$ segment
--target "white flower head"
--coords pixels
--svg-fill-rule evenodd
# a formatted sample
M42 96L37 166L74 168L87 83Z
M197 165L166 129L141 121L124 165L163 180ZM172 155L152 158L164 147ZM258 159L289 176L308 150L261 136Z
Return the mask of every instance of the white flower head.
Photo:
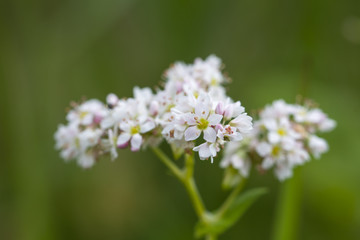
M248 147L246 142L238 144L238 149L250 153L243 159L238 157L239 150L230 152L226 150L223 162L229 162L237 160L237 162L244 161L255 161L256 155L262 160L258 167L262 170L269 170L273 168L277 178L282 181L292 176L292 172L294 167L301 165L310 160L310 155L319 158L321 154L328 150L328 146L325 140L314 135L315 132L332 129L335 125L334 121L328 118L326 114L319 109L313 109L308 107L295 104L288 104L281 100L276 100L271 105L267 105L264 110L260 112L259 118L254 124L254 131L246 137L250 140ZM215 111L219 113L225 112L223 107L219 105ZM232 122L236 120L232 120L229 126L233 126Z

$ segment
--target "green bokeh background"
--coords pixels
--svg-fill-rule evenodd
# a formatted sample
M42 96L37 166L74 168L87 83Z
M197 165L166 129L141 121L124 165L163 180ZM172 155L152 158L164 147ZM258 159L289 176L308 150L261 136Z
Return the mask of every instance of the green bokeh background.
M217 1L207 0L187 1L86 0L1 0L0 5L0 231L0 239L9 240L75 239L176 240L191 239L196 218L185 192L175 178L169 176L164 166L149 152L132 153L126 150L120 152L120 158L114 162L102 161L90 170L83 170L74 163L64 163L54 149L53 134L58 124L65 122L65 109L72 100L80 100L82 96L104 100L107 94L113 92L121 96L131 96L133 86L154 86L159 83L161 74L173 62L180 59L190 63L196 56L205 57L213 53L222 58L233 81L228 87L229 95L243 104L249 112L279 98L294 102L297 94L302 91L302 82L308 82L307 95L319 103L323 110L338 122L337 130L325 135L332 149L318 161L312 161L303 167L303 192L299 230L299 239L316 240L360 239L360 39L360 0L330 1L297 1L273 0ZM269 239L272 228L279 184L270 173L263 176L253 175L248 187L267 186L270 192L255 203L236 226L219 239ZM225 196L220 187L221 172L217 159L213 165L208 162L197 162L197 180L208 207L215 209Z

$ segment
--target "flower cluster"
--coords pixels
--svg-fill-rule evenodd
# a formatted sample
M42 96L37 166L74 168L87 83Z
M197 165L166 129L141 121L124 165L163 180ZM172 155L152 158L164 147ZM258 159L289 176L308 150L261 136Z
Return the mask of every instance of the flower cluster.
M106 106L99 101L94 99L92 99L80 105L74 104L73 109L67 115L68 125L60 125L55 135L56 144L56 148L61 149L61 157L66 160L77 159L79 165L85 168L93 165L97 156L101 153L101 149L98 148L98 144L103 133L99 125L107 114Z
M227 142L237 142L243 139L243 135L249 133L252 129L252 118L248 116L239 101L235 102L230 98L226 96L225 89L222 85L227 79L222 72L222 64L220 59L213 55L204 60L196 59L193 64L187 64L180 62L173 64L164 74L165 82L163 90L159 88L154 94L150 88L141 89L135 86L132 98L120 99L114 94L108 94L105 105L94 99L83 103L69 112L67 119L69 123L65 126L61 125L55 135L56 147L61 150L61 156L66 159L78 159L78 163L84 167L91 167L98 156L109 152L113 160L118 156L117 149L129 147L133 151L137 151L148 146L157 146L164 139L170 144L174 152L180 152L193 150L199 152L200 160L213 159Z
M247 177L252 163L259 163L258 168L261 170L267 170L274 167L275 174L279 180L283 180L292 176L292 171L295 166L301 165L310 159L311 156L319 158L321 154L328 150L328 145L326 141L314 134L320 132L324 132L332 130L336 124L334 120L328 118L326 114L319 109L295 104L288 104L281 100L277 100L260 112L258 120L254 122L254 129L248 139L240 143L233 143L227 147L221 165L223 167L231 166L236 169L245 177Z

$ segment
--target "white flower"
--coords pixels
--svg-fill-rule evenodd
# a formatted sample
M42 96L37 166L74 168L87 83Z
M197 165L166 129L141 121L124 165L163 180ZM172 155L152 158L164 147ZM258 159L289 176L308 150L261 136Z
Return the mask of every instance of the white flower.
M140 149L143 139L142 135L140 135L150 131L155 128L155 124L153 121L149 121L143 120L144 121L134 122L135 121L122 122L120 125L120 129L122 132L119 136L117 140L117 143L118 147L126 147L130 140L131 146L131 150L133 151L137 151Z
M328 151L328 147L329 149L327 142L323 139L315 135L311 135L309 139L309 145L311 152L314 156L316 158L320 158L320 155Z
M85 102L78 106L74 109L69 112L67 116L67 120L72 123L77 124L86 125L96 124L100 123L102 119L107 113L106 106L105 108L104 104L99 101L95 99L93 99Z
M89 168L93 166L95 162L95 157L92 152L86 152L85 154L85 152L79 155L81 156L78 157L78 161L77 161L80 166L84 168Z
M119 99L120 98L116 97L118 96L112 93L108 94L106 98L106 102L110 108L112 108L118 103Z
M253 128L252 122L252 118L245 113L242 113L234 119L230 121L229 125L236 128L237 130L238 131L243 134L248 134Z
M226 168L230 166L238 170L241 175L246 178L250 175L249 174L251 166L251 161L247 158L246 153L246 152L238 148L242 145L240 145L239 142L230 142L226 145L224 157L221 162L220 165L222 168Z
M79 133L78 137L79 143L79 147L82 152L86 151L89 147L92 147L98 144L102 133L103 132L99 129L92 129L88 128L83 131Z
M201 132L204 132L204 138L207 142L214 143L216 140L216 132L213 126L214 126L221 122L222 116L214 113L210 113L209 107L199 102L195 108L195 113L191 113L186 115L185 120L190 127L185 131L185 141L191 141L196 139L200 136Z
M226 151L223 161L227 162L234 161L258 161L256 157L252 159L254 151L261 158L260 169L267 170L273 168L276 176L281 181L292 176L292 172L294 167L301 165L310 160L310 154L317 158L324 152L328 151L328 146L325 140L313 135L317 131L329 130L335 126L335 122L327 117L328 116L319 109L312 109L304 106L293 104L287 104L282 100L278 100L267 106L260 114L260 119L254 122L254 131L247 136L249 143L239 144L238 150ZM216 112L220 113L224 112L224 107L219 104L216 109ZM244 158L238 155L239 152L249 152ZM223 130L220 128L218 135L220 138ZM230 124L235 120L231 120L230 123Z
M216 144L217 143L206 142L202 144L193 148L194 151L198 151L199 152L199 156L201 160L205 160L209 158L211 158L211 163L213 163L213 157L216 157L217 153L219 150Z
M223 126L219 124L218 126L217 124L217 128L218 130L217 135L221 140L226 141L239 141L243 139L243 137L240 132L237 131L237 128L233 127L232 127L229 125Z
M293 148L295 141L301 137L300 133L299 135L295 130L293 130L290 122L289 119L283 117L277 121L273 119L266 119L263 121L265 126L269 132L268 135L268 139L271 144L276 144L281 143L284 148L289 149Z

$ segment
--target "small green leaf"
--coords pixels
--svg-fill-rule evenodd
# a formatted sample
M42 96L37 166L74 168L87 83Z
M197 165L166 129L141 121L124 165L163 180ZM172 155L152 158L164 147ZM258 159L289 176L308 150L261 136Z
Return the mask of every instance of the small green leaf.
M218 235L222 233L235 224L241 217L245 212L259 197L268 191L264 188L257 188L248 191L241 195L237 197L227 210L220 216L216 215L209 214L206 222L202 221L198 222L195 228L195 237L199 238L207 234L213 234Z

